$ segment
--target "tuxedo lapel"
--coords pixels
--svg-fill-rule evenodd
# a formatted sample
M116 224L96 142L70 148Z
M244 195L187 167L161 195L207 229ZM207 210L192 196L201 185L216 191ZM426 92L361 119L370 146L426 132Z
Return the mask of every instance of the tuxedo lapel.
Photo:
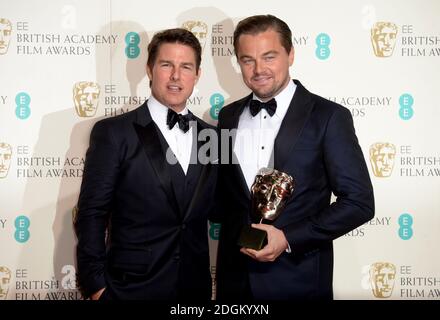
M238 178L240 186L243 191L248 199L250 200L250 191L248 187L242 170L240 165L238 164L238 160L235 154L235 153L232 154L233 158L233 163L237 163L235 164L233 164L234 175Z
M293 148L296 143L307 120L313 108L313 103L312 105L310 94L302 85L299 81L293 80L297 86L287 112L283 120L279 131L275 140L274 149L274 169L282 170L285 163L291 153Z
M198 140L198 133L203 129L199 123L198 121L195 121L191 123L192 131L192 140L193 138L192 147L190 161L187 172L187 179L193 180L197 181L197 180L200 175L200 174L202 167L198 160L198 152L202 144L202 142Z
M250 200L250 192L248 187L242 170L237 157L234 151L234 144L240 116L246 106L252 98L252 94L251 94L237 102L238 104L236 108L234 109L233 116L228 118L224 120L223 128L231 130L234 130L234 134L232 140L228 142L229 148L229 153L231 156L228 161L231 161L233 170L233 174L237 177L240 187L243 191L246 197Z
M239 118L247 104L248 104L252 97L252 93L244 98L240 99L242 100L237 101L237 105L234 109L232 115L232 117L225 118L223 123L222 126L223 128L233 130L231 129L236 129L238 128Z
M163 189L166 194L170 204L176 214L180 215L180 210L173 187L170 171L170 167L167 162L161 143L159 135L159 130L152 119L147 106L147 100L142 106L138 108L138 122L133 124L138 137L150 162L151 163L156 174Z
M209 174L211 167L211 163L204 165L201 164L198 157L199 155L199 151L203 144L203 142L198 140L198 135L202 129L207 129L198 120L193 123L193 140L191 156L190 164L188 170L187 177L187 187L189 188L186 192L187 195L189 195L188 206L185 211L185 216L187 216L193 209L196 203L197 203L198 197L209 176Z

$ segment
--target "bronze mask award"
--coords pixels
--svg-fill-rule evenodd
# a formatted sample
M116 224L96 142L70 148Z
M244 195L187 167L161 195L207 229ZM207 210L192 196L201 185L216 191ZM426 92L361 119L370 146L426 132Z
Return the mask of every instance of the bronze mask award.
M251 212L251 220L268 223L273 222L281 213L290 197L292 196L294 188L294 180L290 175L272 168L261 168L257 174L254 182L251 188L251 199L252 203ZM266 231L254 228L249 225L245 225L242 230L238 242L239 246L258 250L262 249L267 243L267 235Z

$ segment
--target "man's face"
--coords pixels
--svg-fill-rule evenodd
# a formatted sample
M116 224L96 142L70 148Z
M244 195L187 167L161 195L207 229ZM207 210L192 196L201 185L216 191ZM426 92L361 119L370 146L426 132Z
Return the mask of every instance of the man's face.
M6 299L9 287L10 279L10 273L8 273L4 271L0 271L0 299Z
M147 67L147 72L148 76L151 81L151 90L152 94L159 102L168 107L171 107L174 111L178 112L184 109L187 100L193 92L194 87L198 80L201 72L196 67L196 59L194 50L189 46L177 43L165 43L160 46L156 59L152 68Z
M392 55L396 40L397 31L393 28L388 26L383 26L378 29L376 34L373 37L373 47L375 51L376 56L383 57L388 57Z
M372 159L373 163L374 174L379 177L388 177L391 175L394 165L395 156L395 152L393 148L386 146L382 146L377 150Z
M373 293L375 297L382 298L387 298L391 296L394 285L395 273L394 269L389 267L383 267L378 269L374 275L373 280Z
M7 176L11 161L12 154L12 150L10 146L10 145L2 143L1 145L0 143L0 178L4 178Z
M86 117L91 117L96 114L100 91L98 87L90 85L86 86L79 91L78 90L76 98L77 104L77 111L79 116Z
M243 34L238 39L237 57L241 69L244 82L258 97L264 101L268 101L275 96L286 87L290 79L289 72L289 67L293 64L294 56L294 52L293 47L288 54L281 43L279 34L271 29L255 35Z
M252 194L253 207L255 211L254 213L260 217L269 220L273 220L278 217L290 196L293 190L293 185L291 181L282 177L282 176L275 173L262 175L257 175L254 183L251 188Z
M11 35L12 30L12 26L11 25L7 20L3 19L0 23L0 54L5 54L7 53Z

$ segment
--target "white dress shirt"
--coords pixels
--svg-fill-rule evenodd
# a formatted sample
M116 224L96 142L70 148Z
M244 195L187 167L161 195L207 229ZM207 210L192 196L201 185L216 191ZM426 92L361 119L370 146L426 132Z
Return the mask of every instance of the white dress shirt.
M174 154L183 170L186 176L189 165L193 140L192 129L191 125L189 129L185 134L179 127L177 122L171 130L168 126L167 121L168 107L165 106L152 96L148 100L148 105L151 116L153 120L157 125L168 144L171 150ZM186 106L179 114L185 115L188 114L188 109ZM171 154L168 154L166 158L169 159L170 163L174 163L176 161L172 158L170 158Z
M248 188L250 189L260 168L265 167L273 167L273 160L271 157L273 153L274 143L284 117L290 104L296 89L294 82L290 80L288 85L275 97L277 104L277 108L275 114L271 117L267 112L264 108L253 118L247 105L239 118L239 122L237 130L237 134L234 146L234 150L246 181ZM254 93L253 99L259 100Z

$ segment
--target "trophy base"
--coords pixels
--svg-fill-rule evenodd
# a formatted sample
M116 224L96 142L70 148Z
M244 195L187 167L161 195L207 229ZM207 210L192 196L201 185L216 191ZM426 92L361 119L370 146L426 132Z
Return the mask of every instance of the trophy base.
M249 248L256 250L261 250L267 243L267 233L266 231L254 228L249 225L245 225L247 226L244 226L239 237L237 244L242 247Z

